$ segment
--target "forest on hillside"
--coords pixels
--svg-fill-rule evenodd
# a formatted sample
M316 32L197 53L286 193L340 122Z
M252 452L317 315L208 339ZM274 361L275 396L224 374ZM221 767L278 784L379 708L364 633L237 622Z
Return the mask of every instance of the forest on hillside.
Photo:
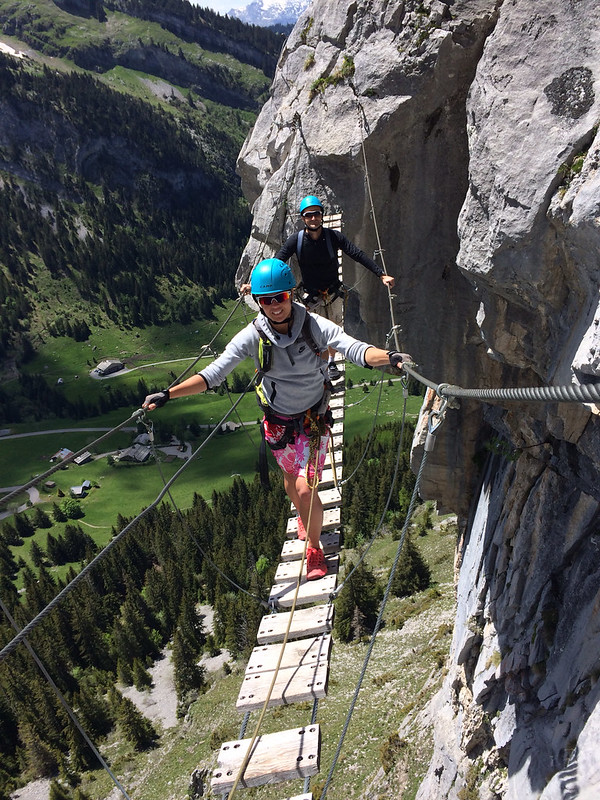
M267 491L257 479L249 484L237 477L229 491L213 492L210 504L196 494L192 508L184 513L163 504L144 515L68 596L36 628L27 639L76 714L88 736L101 747L118 738L137 751L152 747L160 734L121 693L118 686L133 685L142 690L150 685L148 669L170 641L180 715L206 687L207 677L197 663L201 653L226 647L235 657L246 657L253 646L281 549L281 539L289 512L289 503L279 479ZM19 645L0 665L0 799L5 800L20 780L59 776L75 790L87 770L98 768L95 758L24 647ZM0 527L0 598L19 629L33 619L98 551L92 539L72 518L59 536L48 533L46 548L37 547L33 566L16 562L11 548L31 536L36 527L54 523L40 514L19 514ZM346 450L345 467L350 475L359 467L351 484L356 499L348 505L344 523L346 543L353 547L365 542L387 505L386 523L393 531L402 528L414 480L407 463L411 431L406 428L396 487L387 499L401 432L400 422L379 427L366 461L361 461L367 440L359 438ZM382 588L364 565L355 575L336 607L336 631L345 641L364 634L375 615ZM215 608L215 634L209 637L199 624L195 609L198 602L209 603ZM4 647L15 634L4 613L0 618L0 646ZM53 577L53 566L66 563L70 565L64 581ZM14 580L21 570L25 591L18 596ZM130 520L119 517L112 536L123 530ZM54 519L65 512L58 505L53 512Z
M281 35L196 7L183 0L113 0L38 0L25 4L0 1L0 32L32 47L23 59L0 54L0 374L19 380L0 401L13 409L4 422L22 419L19 407L37 407L41 381L26 374L26 365L49 337L68 336L81 343L97 328L131 329L211 318L214 305L234 294L233 277L250 229L250 215L234 168L237 155L267 92L282 40ZM43 402L34 412L34 419L44 413Z
M111 12L117 12L149 22L154 22L184 41L192 41L209 51L226 53L263 71L271 79L284 38L281 34L264 27L244 24L238 20L192 4L184 0L52 0L51 4L42 2L23 4L0 1L0 24L5 34L19 38L33 48L49 56L69 58L81 66L90 68L94 61L104 70L123 58L129 48L110 36L108 30L96 39L74 41L70 29L81 17L105 24ZM227 84L227 70L216 70L212 73L214 78ZM181 58L183 53L175 52Z
M143 327L210 317L214 304L234 294L233 277L249 228L249 217L232 167L240 140L204 121L200 129L191 111L183 113L185 126L161 109L108 88L86 74L29 71L10 58L0 56L0 107L5 119L12 119L22 135L0 148L4 169L0 186L0 362L25 363L45 337L67 335L84 342L91 326ZM59 295L64 281L78 295L79 313Z

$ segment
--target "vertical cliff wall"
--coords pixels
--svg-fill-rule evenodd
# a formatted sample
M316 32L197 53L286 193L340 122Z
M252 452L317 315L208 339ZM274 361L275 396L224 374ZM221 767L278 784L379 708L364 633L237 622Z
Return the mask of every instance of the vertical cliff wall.
M319 194L330 211L343 211L344 232L369 253L378 248L365 178L370 181L387 270L397 278L394 302L402 348L412 353L428 379L471 387L525 386L600 381L600 136L600 8L582 0L478 0L339 3L317 0L297 24L282 53L270 97L239 157L244 191L253 204L254 228L239 269L240 280L260 257L268 257L298 224L296 209L302 195ZM597 408L576 404L487 404L471 399L448 411L424 477L422 495L460 514L458 608L449 674L436 703L435 753L419 799L460 798L470 785L480 798L573 798L584 789L600 791L600 769L595 752L600 645L599 469L600 421ZM344 280L354 288L349 327L382 346L391 326L385 290L368 272L346 263Z

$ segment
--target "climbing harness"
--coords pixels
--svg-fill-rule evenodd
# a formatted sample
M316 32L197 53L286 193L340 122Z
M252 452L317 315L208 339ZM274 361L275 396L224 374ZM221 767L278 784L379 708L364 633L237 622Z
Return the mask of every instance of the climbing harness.
M272 368L273 349L274 345L267 335L257 324L255 319L254 324L259 336L258 356L259 366L256 372L256 382L255 391L258 404L268 425L282 427L282 432L277 441L267 440L265 436L265 425L261 425L261 443L259 449L259 472L263 486L269 486L266 453L266 444L273 451L281 450L288 446L300 433L305 432L309 437L309 443L313 441L313 431L316 425L322 436L332 424L332 417L328 407L331 390L331 383L324 379L324 391L319 401L308 410L292 415L281 415L273 410L266 397L262 383L263 378ZM303 339L316 356L320 357L321 350L314 339L311 329L311 316L307 313L304 319L301 332Z

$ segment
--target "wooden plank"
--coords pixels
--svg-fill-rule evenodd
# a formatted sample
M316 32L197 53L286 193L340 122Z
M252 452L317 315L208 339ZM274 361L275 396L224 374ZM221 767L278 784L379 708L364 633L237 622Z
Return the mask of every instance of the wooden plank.
M337 488L318 489L318 495L324 508L335 507L341 503L341 494ZM292 502L291 505L291 510L295 513L297 513L295 506Z
M329 667L328 661L312 664L283 668L276 673L275 683L267 704L268 708L320 699L326 697ZM273 681L274 671L270 671L245 676L236 704L237 710L246 712L263 708Z
M264 672L273 672L281 656L280 669L323 662L328 663L332 642L332 636L328 633L322 635L293 641L286 644L282 656L280 644L260 645L254 648L250 656L245 672L246 676Z
M344 430L344 426L343 422L335 422L331 428L331 434L334 436L339 435L343 435Z
M331 454L328 449L326 456L324 464L324 468L331 468L333 463L335 463L336 467L343 467L343 450L338 452L333 452L333 459Z
M297 795L293 797L282 798L284 799L282 800L313 800L313 797L312 793L308 793L310 794Z
M293 797L290 797L284 798L281 800L313 800L313 796L312 793L308 793L310 794L297 795Z
M332 593L335 589L337 581L337 574L328 574L322 578L310 581L301 580L300 586L298 591L297 604L301 606L313 603L323 603L327 601ZM292 605L296 591L297 581L286 583L278 583L273 585L270 591L269 602L277 603L281 608L288 608Z
M345 398L344 397L343 391L332 396L330 400L329 405L331 409L344 409Z
M336 421L343 421L344 415L344 409L342 405L342 407L338 406L331 409L332 418Z
M343 450L343 435L333 435L332 438L332 445L334 451ZM336 453L336 459L337 457L337 451Z
M296 581L300 575L300 570L301 560L290 560L279 563L273 581L279 583L295 580ZM337 554L325 555L328 570L328 574L336 574L339 569L339 557ZM306 561L302 566L302 579L305 579L306 573Z
M244 788L282 781L309 777L318 773L320 758L320 729L317 723L300 728L259 736L254 745L251 757L238 785ZM218 766L212 773L211 788L215 794L225 794L233 787L251 742L251 738L223 743L218 756Z
M329 604L294 610L287 638L292 639L328 633L333 629L334 608L333 604ZM257 643L262 644L268 644L282 641L287 630L290 616L289 612L284 612L265 615L261 620L257 635Z
M296 560L301 558L304 550L304 541L296 539L291 539L284 542L282 549L281 556L282 561ZM321 534L320 540L323 550L326 555L332 553L337 553L340 548L340 536L339 532L328 531Z
M339 526L341 521L341 509L337 507L335 508L325 509L323 517L323 522L322 531L331 530ZM286 532L287 538L297 538L298 528L297 517L288 518Z
M323 471L320 483L320 487L324 489L326 488L330 488L334 483L333 479L334 475L332 467L326 467ZM342 466L336 463L336 473L337 481L340 482L343 476L343 470Z

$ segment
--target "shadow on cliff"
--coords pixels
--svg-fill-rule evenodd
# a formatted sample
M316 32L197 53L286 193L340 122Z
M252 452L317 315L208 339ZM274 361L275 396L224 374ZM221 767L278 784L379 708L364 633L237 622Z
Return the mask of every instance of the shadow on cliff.
M469 611L470 645L468 636L462 651L466 681L482 713L476 731L470 731L470 758L494 750L507 768L512 783L542 793L552 781L558 794L542 796L568 798L579 796L581 767L579 757L581 737L597 738L599 722L595 720L600 690L598 605L600 598L600 516L597 487L585 480L585 466L576 448L552 439L545 441L536 455L516 451L511 460L499 454L490 455L462 554L472 586L463 585Z

